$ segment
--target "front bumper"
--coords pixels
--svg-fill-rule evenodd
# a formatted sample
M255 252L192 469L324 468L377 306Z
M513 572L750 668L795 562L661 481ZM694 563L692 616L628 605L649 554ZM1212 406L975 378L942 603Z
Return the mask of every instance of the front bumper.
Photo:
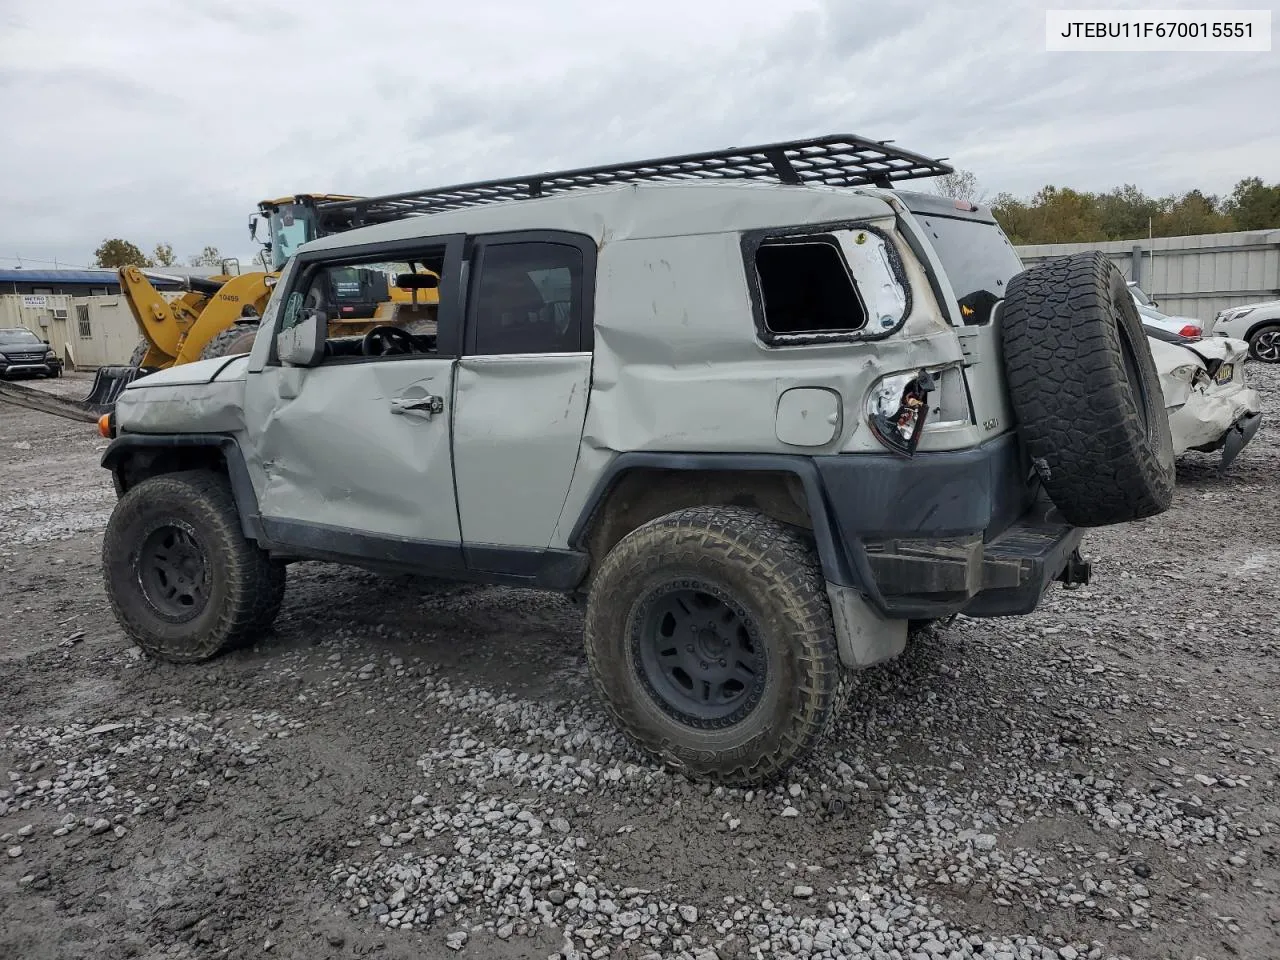
M1089 569L1076 552L1085 532L1066 523L1042 496L1013 434L971 450L920 454L911 459L873 455L851 455L815 458L836 527L833 538L844 547L856 585L881 615L896 619L931 619L962 612L971 616L1017 615L1032 612L1052 581L1087 582Z
M61 365L59 361L47 361L43 360L38 362L23 361L19 362L8 362L0 361L0 374L5 376L16 373L36 373L51 374L60 369Z

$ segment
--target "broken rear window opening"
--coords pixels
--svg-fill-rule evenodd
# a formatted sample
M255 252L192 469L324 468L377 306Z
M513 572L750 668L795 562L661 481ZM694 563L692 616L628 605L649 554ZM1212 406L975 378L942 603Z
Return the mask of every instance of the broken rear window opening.
M755 264L760 286L765 324L769 332L781 336L839 333L857 331L866 325L868 314L834 238L809 238L799 241L773 241L762 244L755 253Z
M981 325L989 322L994 304L1005 297L1008 281L1023 269L1022 263L1000 228L988 222L959 218L931 215L922 219L954 290L965 325Z

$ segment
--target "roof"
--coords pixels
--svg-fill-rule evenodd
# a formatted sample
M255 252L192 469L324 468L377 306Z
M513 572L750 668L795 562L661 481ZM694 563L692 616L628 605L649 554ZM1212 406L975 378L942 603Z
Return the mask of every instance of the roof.
M637 239L731 233L788 226L892 217L891 192L882 189L773 184L747 181L711 183L701 182L644 182L568 192L538 199L511 201L407 218L322 237L298 248L306 252L339 249L367 244L461 233L476 234L536 230L558 230L588 235L598 244Z
M118 284L118 273L114 270L48 270L0 269L0 283L8 283L21 282L25 283Z

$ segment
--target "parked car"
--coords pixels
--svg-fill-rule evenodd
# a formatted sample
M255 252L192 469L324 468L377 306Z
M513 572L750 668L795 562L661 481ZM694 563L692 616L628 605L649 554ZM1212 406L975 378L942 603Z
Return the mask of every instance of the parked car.
M1250 348L1247 342L1235 338L1219 337L1191 340L1148 326L1149 345L1159 374L1176 456L1191 450L1206 452L1222 451L1221 466L1225 469L1254 437L1262 421L1260 397L1256 390L1247 386L1244 376L1245 360Z
M849 688L841 674L900 655L920 620L1029 614L1053 582L1087 583L1090 568L1077 551L1085 530L1162 513L1174 494L1173 446L1151 354L1120 270L1096 252L1025 269L988 208L889 188L886 166L863 158L893 155L893 176L935 175L950 168L873 140L838 136L352 200L350 217L371 225L304 244L284 268L248 355L191 362L133 380L99 428L114 440L104 456L119 497L103 537L105 591L125 632L151 656L193 664L256 639L281 611L287 561L307 558L561 591L583 604L586 659L604 705L639 745L684 774L742 785L771 779L820 740ZM395 312L362 336L329 336L331 276L377 263L410 290L428 269L438 281L438 311L417 333Z
M41 374L48 377L60 377L62 372L62 362L46 341L24 327L0 328L0 377L6 377L18 373Z
M1247 341L1251 358L1270 364L1280 362L1280 300L1275 300L1226 309L1218 314L1212 324L1211 331L1214 336L1235 338Z
M1144 323L1152 325L1185 338L1197 338L1203 335L1203 325L1195 318L1167 315L1159 311L1157 302L1150 299L1134 281L1128 281L1128 287Z

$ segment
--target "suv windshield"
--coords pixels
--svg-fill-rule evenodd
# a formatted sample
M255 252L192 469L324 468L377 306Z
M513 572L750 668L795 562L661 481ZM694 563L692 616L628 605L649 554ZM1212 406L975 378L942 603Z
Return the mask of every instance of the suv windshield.
M19 345L41 344L42 342L35 334L24 328L18 328L16 329L6 329L0 330L0 344Z
M965 323L969 325L987 323L994 303L1004 298L1007 281L1024 269L1022 263L1001 229L994 223L968 218L931 214L918 217L927 230L957 297Z

